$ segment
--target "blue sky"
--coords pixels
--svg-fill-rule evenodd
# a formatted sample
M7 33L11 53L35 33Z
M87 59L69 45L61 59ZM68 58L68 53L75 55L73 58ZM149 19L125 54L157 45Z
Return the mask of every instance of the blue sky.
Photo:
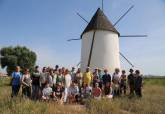
M54 66L55 64L59 64L65 66L70 67L77 64L80 60L81 41L68 42L65 40L72 38L79 38L82 32L86 26L86 23L79 18L76 14L77 11L89 21L97 9L97 8L101 6L101 0L0 0L0 48L11 45L13 46L17 45L26 46L37 53L38 56L37 63L42 66ZM134 9L115 27L120 33L121 35L134 34L147 34L149 38L120 38L120 48L121 52L125 54L125 56L129 58L132 63L145 74L152 74L165 75L165 59L165 45L164 47L165 39L165 0L104 0L104 12L113 24L131 5L135 5ZM130 67L125 61L125 60L121 58L122 67L125 69L129 69Z

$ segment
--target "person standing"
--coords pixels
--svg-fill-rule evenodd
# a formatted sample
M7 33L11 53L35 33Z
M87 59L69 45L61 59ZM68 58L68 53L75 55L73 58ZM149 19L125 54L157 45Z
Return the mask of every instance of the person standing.
M53 74L53 69L49 69L48 73L46 74L48 74L46 78L46 82L48 83L50 87L53 87L53 78L54 72Z
M117 68L116 68L114 73L113 74L112 78L113 86L114 96L119 96L120 94L120 70Z
M126 74L125 70L122 70L122 73L120 79L120 93L122 94L124 90L124 95L126 95Z
M140 72L141 71L137 70L135 72L135 92L138 97L142 97L142 75L141 77Z
M75 80L76 71L75 73L75 67L72 67L71 72L70 70L71 79L72 77L72 82L76 81Z
M11 97L17 96L18 95L21 83L21 81L22 75L20 71L20 67L18 65L16 68L16 72L15 70L12 74L11 82L12 84L12 92Z
M128 83L130 91L130 96L133 96L134 94L134 84L135 86L134 81L134 72L133 74L134 70L132 69L129 70L130 74L128 76Z
M67 69L65 70L64 83L64 88L65 86L64 95L64 103L68 102L67 101L69 88L72 82L71 75L69 74L69 70Z
M106 84L107 83L111 83L111 75L109 74L107 69L104 70L104 75L102 77L104 88Z
M102 71L101 69L98 69L99 82L99 86L102 90L102 88L103 83L102 76L103 78Z
M81 73L81 69L79 67L76 73L75 80L75 81L78 85L79 89L81 88L82 84L82 80L83 74Z
M58 72L56 80L56 83L61 83L63 86L64 79L64 75L62 73L62 69L59 69Z
M96 83L99 83L101 81L99 79L98 68L96 68L93 73L93 87L95 87Z
M40 76L40 83L41 91L42 91L46 84L47 79L46 81L46 79L48 74L46 71L46 67L43 67L42 72Z
M40 92L39 88L40 84L39 85L40 76L41 74L39 70L39 66L36 66L33 73L32 74L31 78L32 80L32 99L35 100L39 99L39 92Z
M59 68L59 65L56 65L54 71L58 72Z
M93 78L92 72L91 74L90 69L89 66L86 70L86 71L83 75L83 85L86 85L87 83L88 87L91 83Z
M29 71L29 69L25 69L24 76L23 74L21 81L22 79L22 95L26 97L31 98L31 87L32 83L31 85L32 82Z

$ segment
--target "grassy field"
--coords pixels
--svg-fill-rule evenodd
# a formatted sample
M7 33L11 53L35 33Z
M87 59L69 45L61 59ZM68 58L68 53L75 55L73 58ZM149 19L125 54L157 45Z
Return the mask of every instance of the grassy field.
M111 101L104 99L100 101L95 101L93 100L87 101L86 106L76 105L60 105L53 102L49 103L41 102L36 102L19 97L13 100L10 99L11 87L7 84L9 84L9 80L6 78L1 78L0 81L0 114L165 114L165 79L146 79L144 82L143 94L143 98L139 99L138 98L128 99L127 95L126 97L117 98Z

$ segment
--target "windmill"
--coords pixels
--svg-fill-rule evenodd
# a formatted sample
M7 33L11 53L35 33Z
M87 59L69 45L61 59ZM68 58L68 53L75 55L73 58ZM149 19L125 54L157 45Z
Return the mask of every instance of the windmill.
M89 22L82 16L78 13L76 14L88 24L84 31L82 33L80 38L78 39L69 39L68 41L76 40L80 40L82 41L81 56L81 63L80 61L82 71L85 71L86 68L89 67L93 69L98 68L106 68L113 72L115 68L120 68L120 56L121 56L132 66L130 67L134 67L134 66L119 50L119 37L147 37L147 35L120 35L120 33L116 30L115 26L133 9L134 5L131 6L117 21L113 24L112 24L104 13L103 10L103 5L104 7L103 0L102 1L102 9L98 8L96 12L92 18Z

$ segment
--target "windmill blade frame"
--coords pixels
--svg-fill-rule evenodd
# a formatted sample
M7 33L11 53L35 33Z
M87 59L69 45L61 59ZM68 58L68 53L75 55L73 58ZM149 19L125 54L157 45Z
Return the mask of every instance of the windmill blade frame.
M128 63L133 67L136 67L123 55L120 51L119 53L127 62Z
M102 11L104 11L104 0L100 0L102 1Z
M67 40L68 42L78 40L82 40L80 38L78 39L69 39Z
M77 12L76 14L83 20L88 24L89 22L82 16Z
M122 36L118 36L121 37L148 37L148 35L120 35Z
M117 20L113 26L115 27L127 14L134 8L134 5L132 5L121 17Z

